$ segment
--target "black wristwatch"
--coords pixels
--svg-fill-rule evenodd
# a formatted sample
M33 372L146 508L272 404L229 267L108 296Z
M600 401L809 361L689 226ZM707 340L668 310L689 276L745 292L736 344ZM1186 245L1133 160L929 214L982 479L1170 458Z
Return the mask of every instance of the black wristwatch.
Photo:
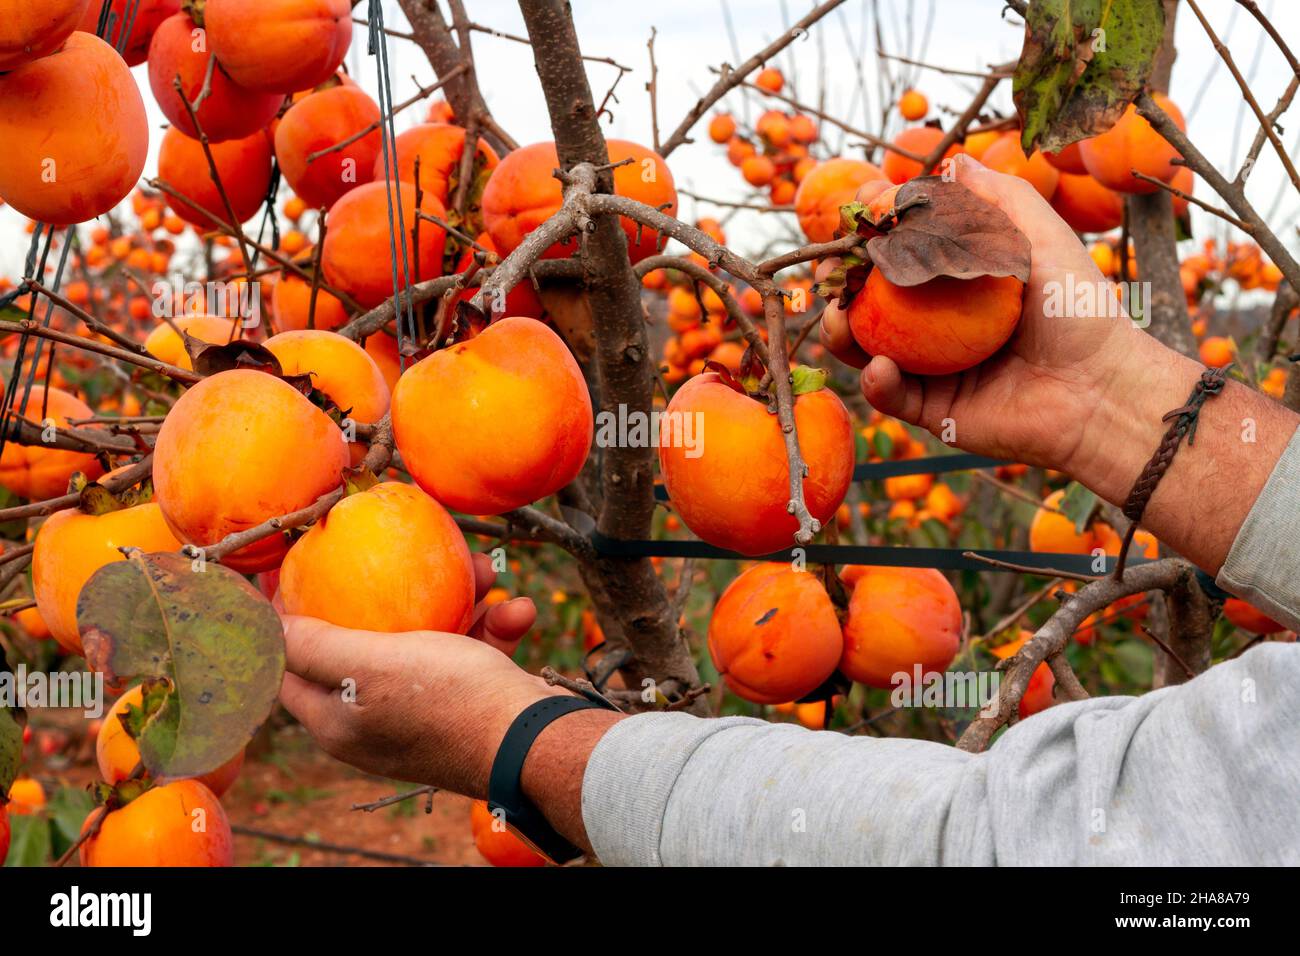
M581 697L556 695L548 697L529 706L516 717L505 734L491 768L487 803L494 816L499 809L506 823L523 839L540 853L557 864L564 864L585 854L552 828L543 813L524 795L521 778L524 762L532 745L541 732L555 720L572 712L589 709L612 709L612 705Z

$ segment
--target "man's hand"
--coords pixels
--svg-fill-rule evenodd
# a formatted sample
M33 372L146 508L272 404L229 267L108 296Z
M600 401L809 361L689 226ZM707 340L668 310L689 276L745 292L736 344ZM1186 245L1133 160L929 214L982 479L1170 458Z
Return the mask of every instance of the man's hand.
M478 797L485 796L490 763L509 723L528 704L559 691L515 666L509 656L536 619L536 610L529 598L517 598L486 608L480 604L470 636L432 632L382 633L342 628L314 618L284 616L287 670L280 697L284 704L330 755L369 772L405 781L430 784ZM496 578L486 555L474 554L478 599L482 599Z
M920 377L904 374L893 361L883 356L867 357L853 340L845 311L832 306L824 310L820 331L823 344L842 361L863 368L862 387L867 400L881 411L941 435L949 419L956 431L956 445L973 452L1067 470L1086 438L1097 390L1111 386L1123 348L1117 343L1137 332L1117 307L1105 315L1078 315L1071 291L1089 285L1095 297L1109 294L1107 283L1073 232L1026 181L989 170L965 155L956 156L953 163L957 181L1004 212L1029 239L1032 247L1031 275L1025 287L1023 317L1007 346L989 361L958 375ZM1057 295L1066 314L1047 315L1050 296Z

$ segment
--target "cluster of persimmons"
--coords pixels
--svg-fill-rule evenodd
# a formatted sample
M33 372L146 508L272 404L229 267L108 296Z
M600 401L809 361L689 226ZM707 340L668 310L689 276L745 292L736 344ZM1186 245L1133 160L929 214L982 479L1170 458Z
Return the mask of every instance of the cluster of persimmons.
M27 393L25 417L102 435L114 415L152 440L152 484L56 511L32 529L31 606L14 615L25 632L81 656L78 597L89 578L132 547L148 552L216 549L222 565L253 577L283 611L369 631L467 631L475 610L471 549L452 515L499 516L553 495L581 473L594 439L593 406L582 371L529 281L508 292L503 315L481 329L458 326L450 344L417 340L404 356L385 329L358 342L336 330L394 295L392 217L408 230L399 265L414 283L506 257L562 206L555 144L544 141L499 155L483 138L472 144L444 102L384 149L380 105L339 68L353 36L349 0L319 0L307 20L287 18L284 0L144 0L125 42L97 37L99 2L55 0L40 6L0 0L17 40L0 44L0 197L74 247L64 299L167 364L194 372L198 345L255 344L274 364L212 372L183 390L155 374L103 387L98 358L64 347L12 373L42 380ZM943 672L963 645L963 611L953 584L935 569L847 566L834 586L785 562L749 562L721 593L707 628L711 661L736 696L821 727L846 680L887 690L898 674ZM646 274L648 298L662 297L665 410L704 423L704 451L662 442L658 458L671 512L665 525L750 559L790 550L796 530L783 432L758 384L764 372L716 289L683 270L661 267ZM233 861L233 841L220 798L239 774L243 754L199 778L153 781L142 775L138 737L172 691L149 680L123 693L97 732L96 757L113 811L90 816L80 858L87 864L221 865ZM818 155L820 128L809 115L770 110L743 134L730 114L713 116L708 132L771 205L791 208L810 243L838 237L843 205L863 195L885 207L945 135L936 124L905 127L881 163ZM1008 341L1021 315L1021 280L990 276L895 285L875 269L848 309L854 339L917 374L950 374L977 365ZM1032 183L1081 234L1118 228L1125 194L1158 188L1128 173L1132 167L1190 193L1190 173L1131 108L1112 131L1053 155L1024 155L1014 129L976 131L952 146ZM793 411L806 473L803 500L818 525L847 529L872 508L846 502L856 461L924 457L926 444L902 423L875 413L858 421L823 376L796 369ZM53 499L130 466L105 453L7 441L0 462L0 486L21 500ZM880 516L891 530L937 523L955 535L969 499L956 485L922 474L886 479ZM674 177L662 157L636 142L608 140L616 193L675 215ZM1081 530L1060 512L1060 480L1049 481L1028 535L1035 551L1117 554L1116 530L1098 521ZM227 313L152 284L194 261L204 246L211 275L270 308ZM1255 250L1235 246L1221 259L1208 246L1189 297L1214 275L1266 287L1277 280ZM472 835L486 858L503 866L543 862L475 804ZM169 126L159 142L156 179L140 191L149 137L142 96L128 68L140 63ZM269 266L253 268L241 227L264 209L284 226ZM389 419L401 467L362 474L368 445L353 429ZM229 544L340 489L348 493L300 535L272 531ZM802 324L813 314L810 275L784 278L788 318ZM661 252L658 234L623 220L633 264ZM1051 676L1044 666L1021 705L1025 716L1052 703ZM753 287L724 286L749 318L763 315L763 299ZM40 806L39 783L24 777L8 796L13 806ZM909 90L898 107L909 122L926 117L925 96ZM101 340L69 310L57 309L54 325ZM292 193L276 212L271 199L275 167ZM785 80L768 67L754 85L779 94ZM1146 612L1141 596L1110 610L1131 619ZM573 256L573 239L544 250L543 259ZM1111 611L1079 630L1078 641L1091 642ZM702 218L698 228L723 243L722 224ZM1010 464L997 479L1019 482L1028 469ZM193 807L207 813L203 834L189 826ZM599 644L599 624L587 617L588 644ZM9 834L0 800L0 859ZM1014 654L1025 632L992 652ZM112 211L130 196L130 219ZM717 267L692 252L694 269Z

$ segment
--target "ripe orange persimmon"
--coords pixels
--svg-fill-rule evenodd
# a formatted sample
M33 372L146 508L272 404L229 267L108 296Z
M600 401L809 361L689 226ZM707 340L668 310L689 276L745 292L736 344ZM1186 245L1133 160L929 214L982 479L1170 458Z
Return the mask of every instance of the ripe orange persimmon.
M97 833L87 838L80 848L81 865L91 867L216 867L233 865L233 839L227 816L219 800L207 787L195 780L181 780L152 787L124 806L105 815ZM103 812L97 807L87 817L82 829L83 834Z
M157 504L149 502L100 514L88 514L74 508L56 512L42 524L36 535L32 563L32 580L37 606L50 629L51 635L68 654L83 654L77 620L77 599L82 588L94 573L109 563L125 559L119 548L130 546L149 552L178 550L182 545L168 527Z
M1046 662L1038 664L1032 675L1018 706L1019 716L1023 719L1042 711L1055 703L1054 693L1055 679L1049 666ZM1016 654L1033 636L1033 632L1022 629L1016 639L1008 643L990 649L991 653L1000 660L1009 658Z
M429 123L416 126L400 134L395 141L397 160L397 179L407 182L415 182L415 163L419 159L419 176L421 188L432 192L444 205L448 205L452 197L452 178L458 176L466 138L466 128L444 123ZM487 142L480 137L477 146L476 165L479 170L491 171L499 164L500 158ZM378 181L384 177L383 158L381 154L374 162L373 178Z
M507 316L523 316L541 319L545 312L545 308L537 291L530 280L525 278L506 293L502 302L493 297L484 304L487 310L498 317ZM464 273L469 267L477 250L471 247L466 248L456 267L457 272ZM485 232L479 234L476 239L478 246L489 253L498 254L490 236ZM478 293L478 287L468 286L459 293L459 300L469 301Z
M922 675L945 671L958 651L962 626L962 613L956 593L943 575L935 569L880 567L867 566L854 579L847 620L844 626L844 651L838 668L849 678L872 687L887 689L895 687L895 675L904 674L909 682L915 678L914 669L919 665Z
M591 400L580 368L560 337L543 323L525 317L508 317L493 323L475 338L436 352L407 370L394 389L392 404L394 438L407 468L420 487L449 507L470 514L498 514L550 495L577 477L587 459L594 431ZM436 420L428 414L431 407L440 409Z
M150 88L163 113L172 125L188 136L197 137L197 131L182 100L182 95L192 103L198 98L208 74L208 61L212 54L205 48L195 50L194 32L197 28L188 13L181 12L163 21L154 34L149 46L148 73ZM207 94L195 110L199 124L212 143L244 138L265 128L276 116L284 100L283 94L247 90L233 82L222 69L213 68ZM183 92L177 92L173 83L179 74Z
M272 296L272 318L276 329L280 331L314 328L332 330L344 324L348 317L348 312L336 297L322 289L316 289L315 312L311 310L312 284L293 273L285 272L278 275Z
M3 0L0 4L0 72L6 72L58 50L76 28L90 0L47 0L37 5L24 0Z
M270 338L263 345L278 358L283 373L288 376L310 374L312 386L327 396L348 419L365 424L377 422L390 408L390 391L382 373L374 359L359 344L332 331L317 329L284 331ZM359 463L366 451L362 443L353 443L352 450L353 463Z
M546 865L547 861L492 814L484 800L474 800L471 807L471 833L478 851L489 864L500 867L534 867Z
M819 163L804 176L794 197L795 211L801 228L810 242L821 243L830 241L840 226L840 207L854 199L859 187L871 180L884 179L884 175L878 167L864 161L845 158L836 158Z
M776 166L768 156L757 154L745 158L740 165L740 170L743 178L750 184L756 186L763 186L771 183L776 173Z
M923 119L929 110L928 100L923 94L914 89L909 89L903 93L898 102L899 112L906 121L917 121Z
M1230 338L1221 336L1211 336L1204 339L1199 345L1199 355L1202 363L1211 368L1222 368L1235 360L1235 348L1233 342Z
M710 137L715 143L722 144L727 143L735 133L737 128L735 120L730 114L721 113L715 115L711 120L708 128Z
M799 699L819 687L832 674L843 652L843 638L834 606L816 574L793 570L788 564L760 563L747 569L731 582L715 604L708 631L708 648L714 664L734 694L756 703L774 704Z
M189 204L168 194L167 204L177 216L199 229L210 230L228 218L222 198L213 180L201 143L173 127L164 134L158 157L158 176L191 202ZM272 150L266 133L259 131L245 138L212 144L210 148L223 186L239 223L247 221L257 212L266 197L272 173Z
M764 90L775 93L781 92L785 82L782 72L774 67L767 67L760 71L755 77L754 81L755 85Z
M1056 189L1060 178L1060 171L1045 158L1041 151L1035 150L1032 155L1026 156L1021 146L1019 132L1006 132L987 149L980 160L987 168L1023 179L1031 184L1040 195L1050 200Z
M394 295L391 255L392 232L389 225L389 205L393 205L394 229L400 224L406 231L407 266L412 284L441 274L446 235L442 228L428 221L419 222L419 248L414 247L413 235L416 222L416 191L412 184L401 182L390 185L383 182L371 182L350 190L330 208L328 219L329 227L322 252L322 269L330 284L356 299L363 306L371 308ZM419 210L445 221L446 211L435 195L425 192ZM404 280L399 244L399 279Z
M114 704L110 712L102 722L96 738L96 760L100 774L105 782L115 785L129 778L140 762L140 751L135 739L123 723L130 719L129 712L132 708L143 713L145 709L143 684L124 692ZM193 779L205 786L217 797L223 795L237 779L244 762L245 752L241 749L237 755L215 770ZM155 704L160 707L163 701L159 699Z
M793 547L798 521L786 510L789 497L789 471L779 422L764 404L732 389L711 371L696 375L674 394L661 427L659 454L661 470L672 504L688 528L705 541L747 555L762 555ZM794 410L801 451L810 473L804 478L804 495L810 514L823 525L832 518L847 492L855 460L852 427L846 408L834 393L824 388L797 396Z
M181 333L209 344L222 345L242 338L241 320L207 315L191 315L160 322L146 338L144 344L147 351L157 359L187 369L193 370L192 360L185 346Z
M1074 522L1067 516L1054 509L1059 509L1064 499L1065 490L1058 490L1044 499L1044 507L1039 508L1031 522L1029 533L1029 545L1031 551L1047 553L1088 554L1101 545L1092 529L1086 529L1082 532L1077 531Z
M368 93L356 86L339 85L311 93L294 104L281 118L274 135L275 153L286 180L295 193L313 208L328 208L349 191L376 178L374 170L381 154L380 109ZM346 142L340 150L330 148ZM352 138L367 130L359 139ZM328 149L314 159L309 158Z
M120 41L126 22L130 20L130 29L122 54L128 66L133 67L145 62L149 51L152 37L163 22L181 10L182 0L111 0L110 13L111 20L103 38L116 49L123 46ZM90 0L82 16L78 29L93 35L97 31L103 0Z
M1264 614L1247 602L1238 598L1230 597L1224 602L1223 614L1234 626L1252 634L1273 634L1285 630L1285 626Z
M962 145L962 150L976 160L980 160L987 149L1002 136L998 130L987 130L968 134L964 139Z
M882 354L894 360L905 371L916 374L938 375L954 373L975 366L997 351L1015 331L1022 311L1023 283L1014 277L981 276L970 280L939 276L915 286L897 286L887 280L879 268L872 269L865 286L851 303L848 312L852 335L870 355Z
M1042 154L1045 160L1061 172L1077 175L1087 174L1087 168L1083 163L1080 148L1080 144L1076 142L1068 145L1056 152L1046 152Z
M90 34L74 32L59 50L0 75L0 142L7 144L0 152L0 194L10 206L33 220L58 225L82 222L108 212L132 191L144 169L148 145L148 125L141 93L124 61L110 45Z
M43 809L47 804L48 800L44 787L37 779L25 776L15 779L11 785L8 796L10 810L16 816L24 816L33 814Z
M1076 175L1062 172L1050 201L1054 210L1078 233L1099 233L1118 228L1122 222L1124 203L1120 194L1104 186L1090 175Z
M1172 162L1180 155L1137 111L1130 102L1121 117L1110 130L1082 141L1079 145L1081 158L1087 172L1107 188L1126 193L1152 193L1160 187L1133 176L1133 170L1167 183L1172 180L1179 167ZM1181 112L1164 94L1157 92L1151 96L1184 133L1186 124Z
M367 337L364 344L365 350L377 364L392 394L402 373L402 364L399 353L397 339L381 331Z
M291 547L280 570L280 595L287 613L316 617L346 628L387 632L426 630L465 633L473 619L475 580L469 550L455 522L440 504L411 484L386 482L344 498Z
M482 207L485 227L501 255L508 255L522 242L524 237L559 209L562 202L562 184L551 174L559 164L554 142L542 142L519 148L509 153L494 170L483 192ZM677 196L672 175L664 160L646 147L624 140L610 139L606 141L609 160L615 164L628 159L634 160L613 170L615 193L662 209L668 216L676 215ZM622 224L629 240L629 258L634 263L658 252L657 239L652 230L641 229L631 220L623 219ZM545 255L546 259L568 257L576 248L576 239L553 245Z
M894 145L920 156L926 156L939 145L944 136L943 131L934 126L914 126L903 130L893 140ZM898 185L922 173L922 164L918 161L891 150L887 150L881 167L885 177ZM935 169L935 173L941 170L943 161L961 152L961 146L955 143L945 151Z
M304 507L339 486L343 469L348 466L348 452L342 433L332 421L289 384L263 371L236 369L213 374L189 389L172 408L158 433L153 470L156 499L170 528L183 540L202 547L213 544L229 534ZM240 573L253 573L277 567L288 547L282 535L275 535L240 549L222 562Z
M28 636L35 640L42 640L51 638L52 634L38 607L28 607L14 613L14 619Z
M0 457L0 485L22 498L41 500L66 494L71 475L80 471L92 479L102 474L102 468L93 454L83 452L20 444L13 440L8 440ZM47 421L58 427L68 427L68 420L90 418L94 413L90 407L72 394L57 388L50 388L47 399L44 386L34 385L20 417L38 425ZM16 414L20 413L22 390L21 386L13 407Z
M330 79L342 62L350 44L353 30L350 0L206 0L204 19L212 52L233 80L248 89L287 94L308 90Z

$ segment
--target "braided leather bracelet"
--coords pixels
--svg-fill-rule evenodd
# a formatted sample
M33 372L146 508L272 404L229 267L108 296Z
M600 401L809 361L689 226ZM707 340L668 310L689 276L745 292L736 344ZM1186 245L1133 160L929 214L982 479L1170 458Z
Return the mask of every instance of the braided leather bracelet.
M1122 578L1129 548L1136 530L1152 495L1171 464L1186 435L1188 446L1193 444L1201 408L1206 400L1222 391L1230 365L1203 371L1186 403L1164 415L1162 421L1172 421L1157 449L1135 482L1121 511L1130 521L1116 565L1115 578Z

